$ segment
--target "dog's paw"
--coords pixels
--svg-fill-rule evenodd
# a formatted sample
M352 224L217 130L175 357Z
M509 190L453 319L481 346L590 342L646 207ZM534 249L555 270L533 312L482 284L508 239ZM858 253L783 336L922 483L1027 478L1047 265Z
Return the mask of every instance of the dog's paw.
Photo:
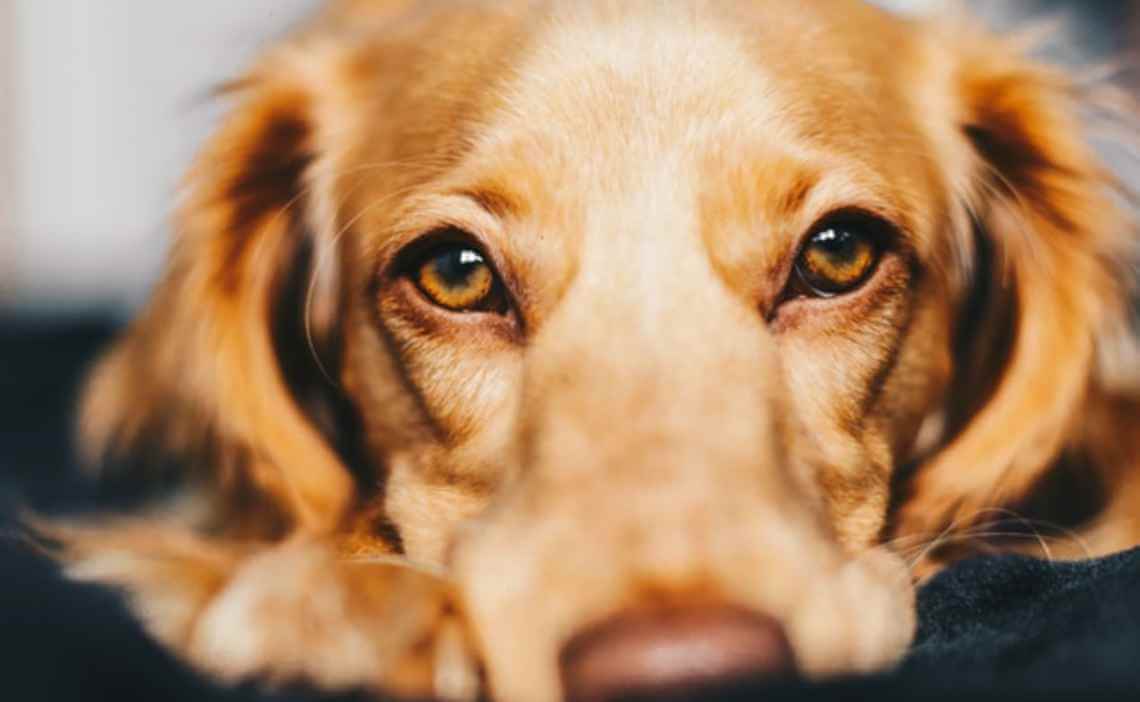
M872 673L888 669L901 661L912 641L916 630L916 595L906 563L895 554L876 547L843 565L836 571L811 583L804 591L800 602L790 621L789 632L796 647L800 669L809 678L817 679L854 673Z
M410 696L457 700L475 699L480 693L480 672L449 585L440 576L410 567L396 559L347 559L325 544L291 542L260 552L241 564L222 590L204 607L191 633L187 653L195 664L230 681L254 676L276 682L306 681L328 689L367 687Z

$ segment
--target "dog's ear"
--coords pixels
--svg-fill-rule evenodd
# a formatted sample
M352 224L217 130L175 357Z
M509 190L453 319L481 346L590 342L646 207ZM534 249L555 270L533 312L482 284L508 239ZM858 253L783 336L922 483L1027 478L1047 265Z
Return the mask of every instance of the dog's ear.
M315 115L323 108L322 93L337 81L335 58L295 47L269 56L248 77L228 91L237 103L192 168L176 220L176 235L165 274L147 308L91 375L80 410L81 446L89 459L103 466L125 466L134 482L163 464L178 472L195 471L227 492L268 496L288 523L326 530L339 518L353 490L352 480L311 406L311 392L320 386L319 352L327 366L335 365L335 329L339 300L332 200L317 175L328 169Z
M985 516L985 509L1014 503L1027 496L1066 447L1093 388L1098 344L1127 308L1123 269L1134 230L1118 197L1115 182L1091 147L1083 119L1085 89L1062 72L1026 59L1017 47L986 38L963 42L957 33L953 43L953 101L961 111L956 128L972 166L962 204L974 217L973 241L963 246L973 259L971 304L963 304L959 321L955 380L946 414L949 436L941 449L920 466L898 522L905 533L937 533L952 525L967 527Z

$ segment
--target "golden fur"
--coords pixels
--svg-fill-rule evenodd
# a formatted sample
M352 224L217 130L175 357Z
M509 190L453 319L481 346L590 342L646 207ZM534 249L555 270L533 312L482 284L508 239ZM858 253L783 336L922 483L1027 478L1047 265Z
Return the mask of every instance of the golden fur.
M703 2L341 0L270 52L228 91L235 106L190 173L168 269L149 306L94 372L80 412L89 457L143 481L157 464L178 466L187 498L143 516L62 530L75 576L124 586L152 632L200 666L226 677L303 675L329 686L360 684L467 699L484 687L498 700L559 699L557 650L578 629L646 599L729 602L782 620L801 668L810 675L877 669L898 660L912 636L911 574L1005 508L1059 521L1044 505L1054 475L1073 475L1099 497L1073 525L1082 540L1056 539L1056 554L1105 553L1140 541L1140 400L1127 333L1127 267L1135 231L1113 181L1093 151L1081 107L1091 90L962 20L906 21L852 0ZM398 271L401 251L442 226L462 230L486 251L513 298L508 315L446 313L429 305ZM827 299L783 296L804 232L831 212L867 212L895 231L875 274L859 290Z

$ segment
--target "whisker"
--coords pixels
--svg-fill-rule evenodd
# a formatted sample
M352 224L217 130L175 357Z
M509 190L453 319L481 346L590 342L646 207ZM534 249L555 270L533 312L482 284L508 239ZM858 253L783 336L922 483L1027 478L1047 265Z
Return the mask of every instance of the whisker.
M1059 524L1030 518L1011 509L1002 507L985 507L956 519L937 532L907 534L878 543L874 548L886 548L901 556L911 572L932 552L944 546L952 544L974 543L979 550L989 553L1000 551L1000 545L986 543L986 539L1034 540L1041 552L1044 559L1050 562L1057 560L1049 544L1049 538L1062 539L1075 545L1085 558L1093 558L1093 552L1087 542L1076 532ZM987 514L1001 516L960 529L960 525ZM1015 526L1020 530L1010 530L1008 526Z
M1001 547L994 544L987 543L985 539L1029 540L1041 545L1042 541L1036 536L1017 531L985 531L976 533L950 535L942 539L938 545L943 546L953 544L972 543L981 548L987 548L986 553L1001 553ZM927 553L923 552L911 559L908 566L913 570L925 557ZM1042 552L1045 560L1051 563L1056 561L1047 550Z
M985 508L977 511L972 516L989 512L1004 514L1008 519L994 520L960 531L954 531L948 528L925 544L921 543L911 547L895 548L895 552L908 561L909 568L913 570L930 552L948 544L955 544L975 542L979 547L991 547L987 552L992 552L1001 547L985 543L985 539L1003 538L1008 539L1033 539L1040 549L1045 560L1053 563L1057 560L1048 544L1048 540L1042 533L1042 529L1055 531L1067 541L1073 542L1087 559L1093 557L1093 552L1086 542L1075 532L1059 525L1030 519L1011 510L1003 508ZM1012 522L1030 531L1013 531L999 529Z

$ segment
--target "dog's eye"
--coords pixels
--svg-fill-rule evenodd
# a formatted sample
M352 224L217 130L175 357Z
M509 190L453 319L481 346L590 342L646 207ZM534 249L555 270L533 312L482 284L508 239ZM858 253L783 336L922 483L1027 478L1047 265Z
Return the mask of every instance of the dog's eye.
M413 280L418 288L431 302L452 311L500 311L502 294L496 274L480 252L468 246L453 244L434 249L421 259L412 272Z
M866 280L874 269L880 256L880 248L877 241L868 228L857 223L836 223L822 227L812 234L796 261L796 271L801 281L815 294L821 296L834 296L854 289Z

